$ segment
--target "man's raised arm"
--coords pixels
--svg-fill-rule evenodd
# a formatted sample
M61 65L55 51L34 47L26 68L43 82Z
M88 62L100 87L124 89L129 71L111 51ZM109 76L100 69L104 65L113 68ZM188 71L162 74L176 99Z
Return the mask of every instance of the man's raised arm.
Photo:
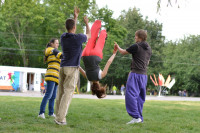
M80 10L78 7L74 7L74 18L76 25L77 23L77 21Z
M88 20L87 16L84 17L84 22L86 25L86 33L87 39L90 39L91 37L91 31L89 25L89 18Z

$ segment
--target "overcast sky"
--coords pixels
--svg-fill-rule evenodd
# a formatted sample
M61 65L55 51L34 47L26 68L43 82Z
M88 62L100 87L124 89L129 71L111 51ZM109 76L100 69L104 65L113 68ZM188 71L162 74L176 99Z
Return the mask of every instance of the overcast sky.
M184 37L184 35L188 36L190 34L195 35L199 34L200 36L200 0L177 0L178 4L177 4L174 2L172 2L173 7L169 6L167 8L167 1L169 0L160 0L162 1L161 5L161 9L160 13L157 13L157 0L96 0L98 7L101 8L107 5L109 9L113 10L114 12L114 17L117 18L122 10L126 10L126 11L130 8L131 8L135 7L140 9L140 13L144 16L148 16L149 20L153 20L157 19L159 23L163 23L163 35L166 36L166 39L175 41L176 40ZM180 8L177 7L179 3ZM173 1L177 1L175 0L170 0Z

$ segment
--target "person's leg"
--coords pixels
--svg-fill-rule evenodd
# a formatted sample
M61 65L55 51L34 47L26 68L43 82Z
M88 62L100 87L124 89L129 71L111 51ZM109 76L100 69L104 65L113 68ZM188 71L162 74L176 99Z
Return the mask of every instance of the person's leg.
M143 114L142 116L143 109L143 105L145 101L146 93L147 78L147 75L141 75L139 78L140 93L138 99L138 111L140 115L140 117L142 120L143 122Z
M92 51L91 49L90 56L95 56L93 55L98 56L102 59L103 59L103 50L105 42L107 35L106 30L102 30L99 37L97 41L94 49Z
M62 67L60 68L59 77L59 84L56 97L56 100L55 113L57 117L59 109L60 103L60 101L64 92L64 88L62 87L64 87L63 82L65 79L64 72L64 68Z
M39 114L45 113L45 111L46 105L51 96L52 96L54 87L55 86L55 82L51 81L47 81L47 90L44 97L43 98L43 99L40 106L40 110Z
M56 82L55 84L52 96L51 97L49 100L49 115L53 115L54 111L54 105L55 101L54 103L56 96L58 84Z
M66 116L68 112L69 106L71 102L72 97L76 86L77 84L79 71L78 68L72 67L66 67L64 68L64 72L66 76L66 77L64 81L64 92L61 99L59 109L58 115L56 117L56 121L61 122L66 122Z
M88 41L86 46L83 51L82 56L89 56L90 55L90 51L95 47L96 41L98 37L99 31L101 27L101 21L100 20L96 20L92 26L91 29L91 37Z
M136 119L140 117L140 115L138 111L138 100L137 100L140 93L140 91L138 81L137 75L134 73L130 73L128 79L126 86L126 92L125 99L126 105L126 109L128 113L131 117L136 118Z

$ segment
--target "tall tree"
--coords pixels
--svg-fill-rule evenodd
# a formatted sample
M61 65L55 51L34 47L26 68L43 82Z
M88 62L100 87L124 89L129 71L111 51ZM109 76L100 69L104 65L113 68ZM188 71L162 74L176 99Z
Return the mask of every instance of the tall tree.
M88 0L58 0L44 0L45 10L45 25L44 29L46 34L61 34L66 31L65 26L65 22L67 18L73 18L74 6L76 6L80 8L80 11L78 19L77 29L77 33L83 32L84 26L83 28L84 24L83 19L84 15L89 14L88 11L90 11L90 9L95 3L95 1L93 0L92 1Z
M15 39L17 45L18 45L20 52L21 55L23 59L23 65L25 66L29 65L28 64L26 56L26 53L24 49L26 49L26 46L24 40L24 35L27 34L27 30L33 30L34 26L38 26L43 22L44 18L42 15L43 13L44 15L44 10L41 5L39 0L5 0L2 6L1 10L4 21L6 24L6 30L7 32L12 34L12 35Z
M80 0L41 0L5 0L3 4L0 8L0 24L0 46L1 46L0 50L4 51L1 57L4 60L0 63L3 65L12 65L34 67L46 67L43 63L43 53L45 46L51 38L58 38L59 40L61 34L66 31L65 27L65 23L66 19L73 16L73 12L74 6L78 6L81 10L79 17L78 25L77 29L77 33L83 32L84 27L83 22L83 16L88 13L95 2L94 0L90 1L88 0L84 1ZM14 63L11 61L14 57L16 59ZM22 61L20 58L22 55Z
M200 49L199 47L200 43L200 39L199 41L200 36L189 36L177 42L167 42L163 48L163 55L162 57L164 61L163 70L162 72L166 75L167 73L171 74L173 78L174 76L176 79L176 83L174 87L172 88L172 92L173 94L177 94L179 90L186 90L190 93L188 94L191 95L200 96L200 74L199 76L200 70L200 59L199 55Z

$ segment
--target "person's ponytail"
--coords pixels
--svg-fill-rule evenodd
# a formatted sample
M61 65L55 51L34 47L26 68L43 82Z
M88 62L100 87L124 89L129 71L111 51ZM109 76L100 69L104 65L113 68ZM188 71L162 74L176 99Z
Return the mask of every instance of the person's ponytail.
M46 48L50 47L51 46L50 42L46 44Z

